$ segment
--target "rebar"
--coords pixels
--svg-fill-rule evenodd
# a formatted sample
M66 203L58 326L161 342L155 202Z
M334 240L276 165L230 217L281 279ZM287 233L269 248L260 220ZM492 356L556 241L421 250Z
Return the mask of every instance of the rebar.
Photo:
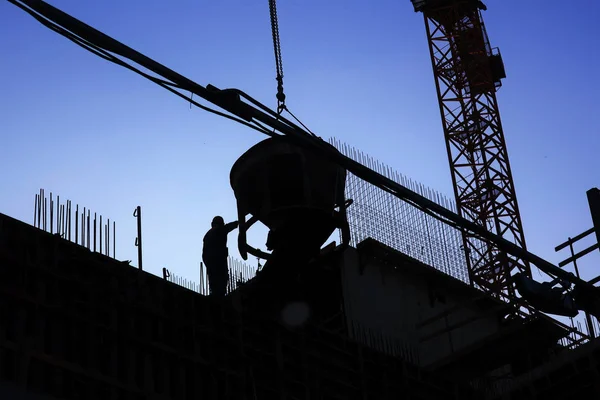
M101 254L110 256L110 219L106 219L106 223L103 225L104 217L96 212L92 213L89 208L83 207L83 211L80 212L78 203L75 208L74 235L71 234L73 222L72 217L73 212L71 200L65 200L61 203L59 195L55 196L51 191L49 198L45 197L45 189L40 189L39 193L35 194L34 199L34 213L33 226L37 228L48 232L57 234L62 238ZM116 238L115 234L116 230L116 222L112 221L112 234L113 244L112 257L115 258ZM100 241L99 247L97 244L98 236ZM50 220L48 225L48 217Z
M53 231L53 213L54 209L53 206L54 202L53 199L52 192L50 192L50 201L49 199L50 207L50 232L52 235Z
M94 213L93 228L93 251L96 252L96 240L97 222L97 215L98 214Z
M59 236L61 234L60 229L60 196L57 195L56 202L56 226L56 232Z
M83 212L81 218L81 245L85 247L85 221L86 209L84 206Z
M256 276L257 268L250 265L241 260L236 259L232 257L228 257L229 279L227 286L226 292L230 293L236 290L242 285L246 283ZM199 283L182 278L163 267L163 278L170 282L177 284L195 292L199 293L206 296L210 294L209 279L204 265L201 261L200 264Z
M110 243L110 219L107 220L106 230L107 232L106 243ZM110 246L106 246L106 254L109 258L110 256ZM141 265L140 268L141 270Z
M72 208L72 204L70 200L68 200L67 207L68 230L68 240L71 241L71 228L72 222L71 218Z
M75 243L79 245L78 241L79 219L79 207L77 203L76 207L75 216Z
M103 238L104 233L102 230L104 225L102 223L102 215L100 215L99 218L100 231L99 234L99 253L104 254L105 254L105 250L103 253ZM107 242L105 241L104 241L105 244Z
M87 225L86 230L87 228L86 242L88 250L89 249L91 249L90 240L90 210L88 209L87 219L86 223Z
M355 247L365 239L372 238L396 250L414 258L464 282L469 282L468 272L464 252L461 248L462 238L460 231L445 224L408 203L349 173L346 182L346 198L353 199L353 204L346 210L351 232L351 245ZM341 153L424 196L442 206L452 211L456 210L454 203L447 197L421 184L410 179L362 152L334 138L329 141Z

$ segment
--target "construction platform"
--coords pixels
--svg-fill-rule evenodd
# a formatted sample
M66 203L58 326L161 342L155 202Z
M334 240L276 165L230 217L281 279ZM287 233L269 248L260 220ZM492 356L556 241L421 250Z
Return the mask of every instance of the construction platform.
M96 253L4 215L0 215L0 319L0 380L26 391L62 399L273 399L379 399L406 398L407 393L418 399L474 399L479 397L468 385L456 383L424 371L399 358L384 354L349 339L347 335L320 327L317 321L295 330L286 327L267 314L245 312L227 300L220 303L103 255Z
M473 376L481 360L499 360L479 369L492 369L515 360L505 360L493 354L510 354L510 347L518 345L511 354L524 352L536 345L540 353L564 333L557 329L549 336L547 321L496 330L495 334L475 335L467 333L488 327L504 312L503 305L453 278L372 240L363 242L359 249L332 250L297 279L272 290L248 282L222 300L212 299L28 225L0 213L0 398L45 399L462 399L524 398L564 399L561 389L575 394L573 387L588 394L596 390L600 352L595 341L524 369L502 385ZM300 327L286 326L277 310L294 300L302 299L312 311L309 321ZM454 302L458 305L469 296L474 299L458 319L441 318L457 326L423 328ZM397 292L396 280L415 303L393 304L387 296ZM386 334L368 336L365 332L378 330ZM476 309L487 311L473 318Z

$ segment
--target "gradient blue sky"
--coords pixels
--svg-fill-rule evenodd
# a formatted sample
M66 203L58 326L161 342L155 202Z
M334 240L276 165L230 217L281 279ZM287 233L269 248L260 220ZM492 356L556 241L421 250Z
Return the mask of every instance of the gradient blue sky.
M135 221L131 213L137 204L143 207L144 267L157 275L163 266L182 276L196 280L203 236L215 214L235 219L235 201L228 181L232 163L263 136L242 126L200 110L133 73L94 56L46 28L10 3L0 0L0 76L0 133L3 137L0 164L0 212L31 223L34 195L41 186L117 221L117 258L136 260ZM343 0L280 1L278 6L288 107L323 138L334 136L367 152L402 173L452 197L451 182L422 15L414 13L409 0L348 1ZM598 111L600 49L594 28L600 19L600 4L595 0L563 1L489 1L484 17L491 43L501 49L508 74L498 97L529 250L555 263L564 257L553 252L554 246L592 226L584 191L600 185ZM200 83L241 89L274 107L276 86L267 1L229 0L161 0L55 0L50 3ZM588 256L589 274L598 273L598 255ZM263 231L252 234L252 244L263 247ZM230 252L237 257L236 234L230 236Z

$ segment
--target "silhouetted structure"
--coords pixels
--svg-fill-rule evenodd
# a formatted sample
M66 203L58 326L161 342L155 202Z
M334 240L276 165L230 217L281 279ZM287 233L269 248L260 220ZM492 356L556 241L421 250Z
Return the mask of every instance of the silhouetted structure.
M208 298L141 271L141 208L137 207L139 266L137 270L99 253L0 215L0 322L0 370L2 397L13 396L17 388L28 389L27 397L50 395L62 398L267 398L293 399L438 398L561 398L600 393L597 341L547 317L528 307L529 314L494 297L498 295L517 303L510 275L516 269L529 276L529 261L571 283L595 309L597 288L524 250L525 244L494 94L504 74L500 54L491 52L478 10L481 1L414 0L415 10L424 12L436 78L446 89L438 90L455 183L458 211L470 217L465 219L410 191L389 177L370 171L238 90L203 87L41 1L11 1L54 30L109 61L124 65L177 94L188 91L222 108L269 137L277 130L282 133L251 148L234 166L230 179L237 199L240 224L239 249L244 260L248 253L267 257L265 271L220 299ZM345 198L344 188L347 169L385 191L463 229L470 280L487 294L437 271L422 262L376 240L365 238L351 247L346 211L352 202ZM245 230L258 220L270 228L270 256L246 245ZM155 79L109 53L135 62L165 79ZM322 246L337 227L342 231L341 245ZM443 106L461 99L460 109ZM432 261L435 247L428 244ZM593 212L597 232L598 212ZM497 235L513 238L517 245Z
M11 391L51 395L63 399L141 398L151 396L166 398L306 398L310 399L403 398L407 395L425 399L476 399L510 393L509 399L532 399L539 395L547 399L558 399L598 390L591 374L597 373L600 354L596 340L571 351L562 351L554 343L568 332L551 321L539 319L525 323L501 321L507 306L464 284L376 241L368 240L353 248L328 247L318 263L311 263L297 279L286 283L287 298L274 298L271 291L246 290L243 284L219 303L157 277L0 214L0 398ZM310 311L308 320L296 327L298 308L291 307L301 300Z
M223 301L217 302L154 276L0 214L0 309L3 323L0 327L0 380L14 389L69 399L146 398L151 395L166 398L248 399L285 398L358 398L364 394L372 398L390 398L403 395L409 390L426 399L448 398L448 393L459 399L478 398L468 386L422 370L410 362L374 349L350 338L342 307L340 272L336 266L343 254L333 251L327 260L306 269L301 283L288 284L289 294L303 294L312 311L309 321L300 329L288 329L261 306L270 303L285 303L286 299L271 298L268 293L246 292L241 288ZM373 335L371 341L398 354L403 352L399 341ZM216 317L221 321L221 329L215 330ZM244 302L245 296L253 296L254 302Z
M423 399L536 398L550 399L600 391L591 374L598 373L598 340L543 315L515 317L509 305L453 277L456 271L444 265L445 255L415 257L403 251L404 239L432 254L445 248L434 244L444 230L432 233L432 225L420 224L417 210L412 217L375 191L350 174L345 187L345 172L332 165L328 175L309 172L327 170L328 163L280 139L266 141L251 149L231 171L241 224L239 239L240 251L257 252L245 243L245 233L254 221L263 221L271 230L267 273L254 274L246 265L235 265L245 272L216 299L200 295L190 283L173 277L165 267L162 280L79 244L1 215L0 220L0 399L15 393L71 399L164 397L169 398L263 398L306 399L400 398L407 395ZM347 241L352 231L355 241L318 249L337 226ZM226 263L226 229L217 246ZM369 221L369 214L354 210L371 210L375 221ZM215 227L225 228L224 221L216 221ZM387 219L376 213L387 209ZM343 225L348 210L350 226ZM404 235L401 230L424 233ZM378 164L391 177L390 170Z

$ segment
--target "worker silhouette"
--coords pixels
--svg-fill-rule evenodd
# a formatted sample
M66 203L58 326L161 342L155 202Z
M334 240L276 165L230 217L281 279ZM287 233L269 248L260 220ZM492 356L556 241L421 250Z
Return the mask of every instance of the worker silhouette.
M219 297L225 296L229 277L227 258L228 258L227 238L227 234L239 226L237 221L226 224L221 216L215 216L212 221L211 228L204 236L202 258L206 268L209 280L210 294Z

